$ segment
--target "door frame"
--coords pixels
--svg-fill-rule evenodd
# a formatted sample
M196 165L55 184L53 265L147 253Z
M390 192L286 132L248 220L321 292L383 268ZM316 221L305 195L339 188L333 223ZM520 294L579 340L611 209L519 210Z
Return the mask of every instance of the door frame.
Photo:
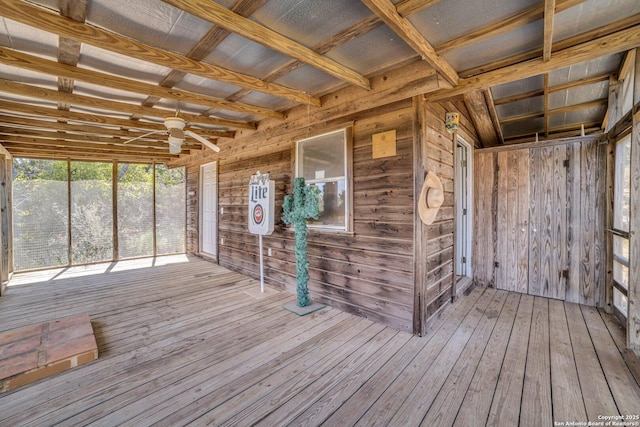
M199 167L199 189L200 191L198 200L199 204L198 217L199 218L198 223L198 253L205 257L214 259L217 263L218 259L218 166L216 161L200 165ZM216 227L215 234L215 253L211 253L203 251L203 229L204 231L203 222L204 180L204 170L210 166L215 166L215 182L216 190L213 201L214 207Z
M472 263L473 213L473 146L458 135L456 139L455 174L455 215L456 219L455 232L455 249L456 257L454 267L454 275L473 278ZM461 174L461 159L457 152L459 146L466 151L466 215L462 214L463 205L459 202L461 194L464 190ZM463 266L461 262L463 255L465 258L465 269L464 274L459 274ZM463 226L466 233L463 237L460 231ZM466 249L463 254L462 247Z

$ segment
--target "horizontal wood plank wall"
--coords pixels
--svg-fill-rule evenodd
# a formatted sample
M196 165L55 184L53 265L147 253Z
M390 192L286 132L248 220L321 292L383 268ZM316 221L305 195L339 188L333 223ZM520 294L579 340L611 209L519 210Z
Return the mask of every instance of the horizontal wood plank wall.
M413 107L410 99L352 115L340 123L353 128L353 234L310 230L308 234L310 270L309 288L313 300L413 333L413 193ZM301 131L294 136L269 135L270 145L278 144L282 149L262 155L259 142L246 149L243 156L234 155L232 159L219 158L219 213L219 239L218 256L220 265L256 278L259 273L258 236L250 234L247 229L247 198L249 179L258 169L276 181L276 226L273 235L264 237L265 284L295 292L294 233L281 222L283 195L291 193L294 165L293 153L295 140L323 133L327 130ZM395 156L377 159L372 158L372 134L394 129L397 134L397 152ZM197 247L197 206L193 206L190 198L188 204L188 248L192 253ZM189 190L196 189L198 167L191 166L187 169ZM341 127L333 122L331 130Z
M454 237L455 223L455 197L454 193L455 163L455 136L447 132L444 125L445 112L456 111L461 113L461 121L465 137L472 143L476 142L475 131L463 104L445 103L435 103L427 104L419 98L416 98L416 119L420 124L420 133L416 136L417 144L416 149L415 176L416 198L419 194L427 172L432 171L441 179L444 190L444 201L432 225L423 224L416 212L415 218L416 222L415 237L416 289L415 294L417 311L414 316L416 333L424 334L428 325L452 299L455 294L455 241Z
M604 261L605 239L605 177L606 145L600 145L596 139L560 144L543 145L517 150L505 147L505 151L481 150L475 153L475 202L474 279L478 284L512 290L589 305L602 307L604 303L604 283L606 266ZM528 184L521 181L513 170L527 171ZM528 194L528 200L523 200L523 196ZM492 248L492 236L496 243Z

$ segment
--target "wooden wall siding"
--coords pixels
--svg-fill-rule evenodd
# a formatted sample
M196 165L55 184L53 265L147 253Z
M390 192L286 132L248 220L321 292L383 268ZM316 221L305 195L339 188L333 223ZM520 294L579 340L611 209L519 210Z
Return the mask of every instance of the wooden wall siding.
M497 165L497 159L493 152L475 151L474 156L474 219L473 228L474 232L472 257L473 275L474 283L488 287L495 287L494 265L495 261L494 257L497 243L497 228L494 219L496 210L494 184Z
M630 166L631 173L630 206L629 261L630 259L629 272L628 308L627 331L627 346L634 350L636 354L640 356L640 49L636 49L635 63L634 90L632 117L631 151Z
M417 130L415 153L415 179L416 195L420 192L426 173L432 171L437 174L442 182L445 195L444 202L437 215L433 224L429 225L422 224L415 208L415 240L416 278L415 297L417 310L414 317L414 329L421 335L425 333L428 325L452 299L455 294L454 255L455 204L454 199L454 179L455 175L454 164L454 137L445 131L444 124L445 111L458 111L453 105L435 104L426 104L419 98L415 100L416 120L420 125Z
M353 126L353 234L310 230L308 238L309 245L310 277L309 288L313 300L407 331L412 332L413 300L413 193L413 110L409 100L358 114L343 122L343 126ZM283 197L291 192L294 169L294 140L325 132L314 130L308 134L303 128L296 137L269 135L270 152L263 156L256 141L254 150L247 146L244 157L220 158L218 164L219 212L222 207L225 214L218 215L219 237L218 257L220 265L256 278L259 273L258 237L247 231L247 197L249 178L258 170L269 173L276 182L276 226L273 235L264 237L265 284L295 292L294 232L280 221ZM397 131L397 155L392 157L372 159L372 134L392 129ZM189 231L196 223L197 206L189 206ZM190 188L197 182L198 167L188 167ZM189 251L197 247L197 229L189 235ZM268 247L273 254L268 257ZM282 147L274 152L274 146Z
M497 153L497 183L497 207L496 248L496 261L498 265L495 270L495 288L525 293L527 293L529 247L528 249L528 228L529 178L529 150L515 150Z
M524 149L477 151L475 155L475 208L474 279L479 284L600 307L604 305L604 283L606 266L604 262L605 228L604 218L605 206L605 178L606 146L592 139L564 144L541 145ZM492 247L492 236L496 237Z
M0 244L0 297L4 294L8 282L13 272L13 251L12 218L12 206L11 201L12 197L13 163L12 157L7 155L0 155Z

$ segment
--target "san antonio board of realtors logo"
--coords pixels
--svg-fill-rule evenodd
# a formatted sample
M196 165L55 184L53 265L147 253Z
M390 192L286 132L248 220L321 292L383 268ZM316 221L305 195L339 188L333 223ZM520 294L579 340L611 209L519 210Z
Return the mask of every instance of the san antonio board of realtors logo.
M258 225L262 224L264 220L264 213L262 205L258 204L256 204L253 209L253 213L252 214L254 223Z

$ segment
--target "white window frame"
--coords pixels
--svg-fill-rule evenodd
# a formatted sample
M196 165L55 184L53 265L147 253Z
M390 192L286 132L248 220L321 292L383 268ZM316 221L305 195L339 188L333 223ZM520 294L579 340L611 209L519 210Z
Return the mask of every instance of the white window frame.
M352 164L352 128L346 127L316 135L296 141L295 148L295 177L303 176L302 165L300 161L300 148L301 144L333 134L342 134L344 154L344 174L340 177L325 178L305 180L305 185L328 182L336 182L344 179L345 185L345 199L344 203L345 215L345 223L341 226L308 224L308 228L312 230L322 230L338 232L352 232Z

